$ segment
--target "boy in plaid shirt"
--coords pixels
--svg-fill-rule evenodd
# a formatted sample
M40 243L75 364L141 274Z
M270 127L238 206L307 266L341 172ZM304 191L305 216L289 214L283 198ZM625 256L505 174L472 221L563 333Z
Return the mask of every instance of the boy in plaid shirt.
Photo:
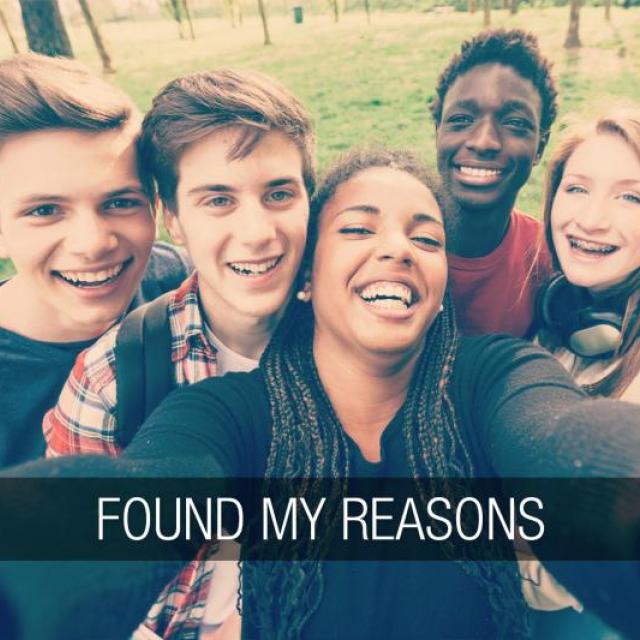
M141 145L142 160L154 175L164 210L164 223L175 243L185 246L197 271L172 294L168 304L174 383L180 387L228 371L253 370L288 302L305 247L309 209L309 196L314 188L313 137L310 120L305 109L286 89L270 78L256 73L221 70L177 78L160 91L144 121ZM78 357L56 406L46 414L43 425L49 456L87 453L117 455L121 449L116 411L116 327ZM184 637L185 625L196 635L204 611L212 563L202 562L191 565L170 585L152 611L146 626L165 637ZM221 622L230 609L218 605L217 622ZM236 588L234 582L230 602L235 603Z

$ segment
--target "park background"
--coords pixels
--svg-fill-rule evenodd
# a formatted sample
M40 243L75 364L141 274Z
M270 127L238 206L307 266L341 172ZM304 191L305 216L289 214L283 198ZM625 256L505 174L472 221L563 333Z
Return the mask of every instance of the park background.
M577 0L535 0L535 5L511 0L453 0L448 4L424 0L145 0L0 0L0 59L29 48L20 5L58 4L74 56L109 78L130 94L142 110L147 110L154 94L168 81L181 74L223 66L257 70L276 76L308 106L316 124L318 144L317 157L321 171L340 153L359 143L382 143L414 149L434 165L434 129L428 109L440 71L463 40L482 30L484 26L529 29L538 36L543 53L553 61L559 91L560 113L547 152L520 195L517 205L531 215L540 216L546 160L556 141L558 130L574 115L594 114L613 101L640 102L640 8L630 0L623 6ZM104 48L101 56L82 7L88 7ZM11 264L0 260L0 277L11 273ZM571 15L580 21L569 29Z

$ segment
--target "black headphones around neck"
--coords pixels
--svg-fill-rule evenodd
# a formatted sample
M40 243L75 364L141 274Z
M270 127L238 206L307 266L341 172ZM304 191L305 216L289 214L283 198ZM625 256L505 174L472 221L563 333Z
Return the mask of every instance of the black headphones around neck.
M616 310L598 307L586 289L571 285L563 274L555 276L541 288L537 298L537 307L536 311L538 326L558 336L564 346L578 356L588 358L606 358L612 356L621 344L623 337L622 333L623 315Z

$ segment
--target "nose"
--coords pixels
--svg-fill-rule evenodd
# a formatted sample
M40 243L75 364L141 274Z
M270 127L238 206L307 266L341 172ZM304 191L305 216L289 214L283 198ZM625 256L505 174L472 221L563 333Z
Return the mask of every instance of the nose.
M479 154L496 153L500 151L502 147L500 135L494 122L489 116L478 121L476 125L471 132L466 142L466 147Z
M396 231L378 234L379 242L376 251L376 258L380 261L389 261L396 262L406 267L410 267L414 264L413 247L410 241L402 231Z
M107 255L118 247L118 236L112 225L112 221L94 211L82 211L71 218L65 237L66 248L72 253L82 257L89 261L95 261Z
M242 212L238 219L239 227L239 237L243 245L256 249L267 245L276 239L276 229L273 212L265 211L263 207L259 206L246 206Z
M586 199L581 207L578 215L576 215L576 222L577 226L586 232L592 233L596 232L605 231L610 227L610 218L608 210L608 203L606 198L600 198L592 196Z

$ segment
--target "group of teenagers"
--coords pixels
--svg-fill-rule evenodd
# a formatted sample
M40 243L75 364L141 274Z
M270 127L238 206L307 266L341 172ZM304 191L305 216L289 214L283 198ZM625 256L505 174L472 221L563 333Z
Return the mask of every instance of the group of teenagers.
M15 264L16 274L0 286L0 462L6 476L69 477L101 476L298 478L587 477L638 476L640 465L640 330L640 106L615 109L562 131L549 159L542 222L515 209L516 197L544 153L557 112L557 94L550 67L532 34L519 30L488 30L463 43L440 75L430 107L435 126L438 176L409 151L382 147L353 150L333 164L316 186L312 122L304 106L274 78L248 71L216 70L176 78L160 90L143 120L130 99L76 62L27 54L0 62L0 253ZM640 599L640 575L634 564L540 563L530 551L515 562L305 562L217 562L213 547L204 547L185 568L129 563L52 576L51 582L20 586L20 575L0 583L22 629L46 628L52 638L328 638L525 638L530 610L591 610L630 638L639 633L634 619ZM604 483L584 496L594 530L570 513L551 515L567 540L600 535L604 549L631 548L638 540L638 513L629 513L617 485ZM174 244L154 242L157 209ZM42 509L55 509L56 496L44 496Z

